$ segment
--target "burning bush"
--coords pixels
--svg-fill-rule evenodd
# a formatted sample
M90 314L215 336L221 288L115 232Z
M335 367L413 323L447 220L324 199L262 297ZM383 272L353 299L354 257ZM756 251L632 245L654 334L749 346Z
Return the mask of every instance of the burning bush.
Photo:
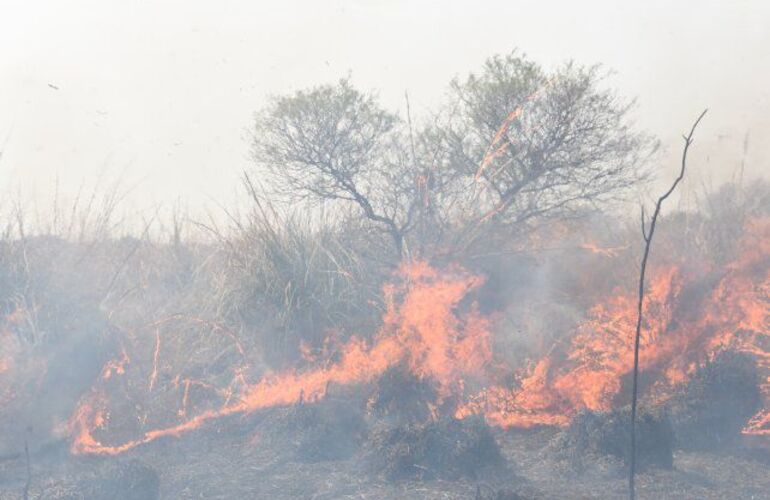
M277 445L286 449L290 460L313 463L329 460L339 460L349 458L357 451L365 429L363 417L359 409L349 401L330 398L319 403L311 404L300 404L275 411L267 420L264 427L265 431Z
M604 456L623 460L624 464L628 465L630 454L630 409L628 408L603 413L584 411L576 415L568 426L557 439L557 446L575 468L583 469L585 461ZM668 469L673 468L674 431L666 415L643 410L637 417L637 463L639 467L658 467Z
M760 378L753 359L746 354L728 351L724 351L699 369L690 380L667 404L676 436L677 445L684 449L713 449L720 448L735 442L739 437L743 426L761 407L761 396L759 386Z
M319 347L327 330L364 331L375 330L378 311L379 289L385 274L380 263L360 251L362 234L354 230L356 223L349 220L344 229L325 220L319 229L310 218L281 215L271 203L255 198L256 209L232 240L224 240L228 264L220 284L224 307L237 320L249 325L266 326L265 316L274 317L270 325L276 333L258 338L266 358L274 367L297 360L301 341Z
M367 402L367 409L371 415L381 418L395 418L401 421L409 421L422 422L432 417L429 403L436 400L436 391L427 380L419 378L408 372L408 369L401 365L389 369L377 380L373 394Z
M452 418L444 418L439 420L425 423L409 423L393 426L389 425L376 428L370 432L367 443L368 461L373 471L390 479L449 477L468 476L473 477L483 468L502 464L503 460L499 447L489 427L482 419L474 418L459 420Z

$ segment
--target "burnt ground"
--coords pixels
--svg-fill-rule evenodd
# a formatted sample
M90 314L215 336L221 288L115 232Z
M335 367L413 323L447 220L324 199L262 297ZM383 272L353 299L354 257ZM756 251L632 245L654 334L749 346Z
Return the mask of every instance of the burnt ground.
M500 449L504 464L455 478L429 474L391 481L370 466L363 446L345 456L331 454L332 459L307 460L296 454L304 437L284 430L276 436L271 429L282 415L263 415L223 421L184 436L151 443L116 457L73 457L67 452L65 442L31 453L32 476L28 499L76 499L107 498L111 500L151 498L156 490L163 499L208 498L217 499L250 498L286 499L291 498L321 499L344 498L452 499L483 498L511 499L522 498L554 499L573 498L598 499L625 498L626 478L622 463L610 457L597 457L577 470L564 460L557 446L559 430L551 429L532 431L493 431L494 438ZM728 451L675 451L673 469L648 469L638 476L638 497L654 499L770 499L770 448L765 440L751 444L744 442ZM22 456L0 456L0 499L22 499L26 478L26 462Z

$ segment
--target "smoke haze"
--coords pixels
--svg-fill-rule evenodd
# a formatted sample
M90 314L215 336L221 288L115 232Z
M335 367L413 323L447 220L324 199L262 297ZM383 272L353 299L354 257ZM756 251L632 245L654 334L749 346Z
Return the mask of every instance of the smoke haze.
M58 181L60 196L74 196L80 186L107 182L103 178L121 178L133 207L142 209L180 199L192 205L231 197L241 171L250 165L245 137L253 112L263 105L266 97L337 79L350 73L357 87L376 90L385 105L405 115L404 92L408 90L415 115L425 116L442 101L450 78L477 70L486 57L518 48L549 68L571 57L583 64L600 63L615 72L608 82L624 96L638 98L637 122L662 140L661 177L674 172L681 134L705 106L712 110L699 133L691 184L716 183L730 178L744 161L746 177L767 176L769 155L763 145L770 140L770 5L760 0L730 2L706 1L620 3L608 1L570 2L499 1L331 1L245 2L74 0L69 2L4 0L0 19L0 136L3 152L0 168L0 189L45 201Z

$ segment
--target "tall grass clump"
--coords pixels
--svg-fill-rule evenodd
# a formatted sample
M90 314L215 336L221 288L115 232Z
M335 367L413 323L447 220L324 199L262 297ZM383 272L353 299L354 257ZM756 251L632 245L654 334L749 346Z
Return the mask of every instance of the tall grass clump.
M363 336L374 329L381 310L381 286L388 272L389 263L375 259L377 253L365 231L342 218L336 220L327 215L280 211L271 203L254 196L254 205L246 220L236 224L235 234L223 240L227 265L221 287L228 312L247 324L268 333L261 341L268 359L290 361L298 355L300 344L310 348L320 348L332 329L344 336L353 332Z

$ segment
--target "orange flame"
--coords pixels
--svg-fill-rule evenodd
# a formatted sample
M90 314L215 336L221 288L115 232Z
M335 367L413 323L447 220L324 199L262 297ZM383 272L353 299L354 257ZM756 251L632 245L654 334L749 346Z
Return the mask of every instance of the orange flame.
M160 348L161 344L160 339L160 332L156 328L155 335L155 347L153 353L153 359L152 370L150 376L148 390L152 391L155 384L157 380L158 370L158 361L160 353Z
M70 426L73 437L71 449L74 453L117 454L165 436L175 436L200 427L204 422L233 414L253 412L263 408L290 405L300 401L314 402L323 398L331 384L347 385L371 382L392 366L404 362L416 376L435 380L442 398L461 391L464 377L480 374L491 360L488 323L472 305L463 316L454 311L467 293L481 285L482 280L458 268L442 274L423 261L401 266L399 273L402 283L398 286L388 286L385 291L389 301L383 325L371 346L354 336L342 347L339 361L322 367L301 371L293 370L266 376L256 383L244 385L237 400L217 409L203 412L176 425L147 431L140 438L117 445L105 445L94 437L94 432L105 426L107 398L104 391L96 388L81 403L71 419ZM124 351L120 360L109 361L103 372L101 383L105 382L114 374L124 374L128 358ZM186 416L190 385L190 380L186 380L180 417Z
M644 311L645 322L640 353L640 370L652 375L655 380L654 390L660 400L670 394L673 387L686 381L696 368L722 350L728 348L752 354L761 368L770 373L770 353L766 351L770 335L770 219L751 223L741 246L741 258L728 265L710 294L700 300L699 307L693 308L691 302L696 299L687 284L697 285L714 272L687 273L675 266L656 271L648 287ZM636 296L619 292L594 307L572 337L566 352L555 350L521 378L520 387L513 389L498 386L485 389L457 411L458 417L480 412L492 423L504 427L530 427L534 425L565 425L578 410L608 411L620 396L623 382L633 368L632 339L636 314ZM744 433L767 434L768 416L766 409L747 424ZM770 398L770 382L762 387L766 398Z
M381 327L370 343L355 337L338 346L336 360L315 354L307 345L300 346L307 368L270 373L250 384L244 369L235 367L233 379L225 389L185 377L177 423L145 431L138 438L110 445L95 436L108 432L110 417L106 386L126 373L130 360L124 348L119 358L106 363L100 380L78 406L70 421L73 453L116 454L166 436L176 436L200 427L204 422L236 414L248 414L260 409L322 400L332 385L366 384L378 379L389 368L400 365L435 387L436 401L426 402L435 414L448 408L458 419L481 413L491 424L505 428L567 424L580 409L606 410L624 402L624 385L633 364L631 345L636 316L636 295L621 289L592 307L565 343L554 346L548 354L524 370L514 371L516 384L505 383L503 376L512 371L493 358L491 322L468 297L482 286L484 280L455 265L439 270L422 261L401 264L396 282L385 287L386 309ZM750 353L768 378L761 390L770 401L770 269L770 219L752 221L739 245L739 258L723 266L704 266L698 269L670 264L653 270L646 294L640 368L649 382L644 389L650 397L662 402L700 366L725 348ZM215 392L225 401L219 407L202 411L190 407L192 386ZM770 413L766 407L746 424L745 434L770 435ZM156 383L161 340L156 331L150 386ZM470 386L483 388L470 392Z

